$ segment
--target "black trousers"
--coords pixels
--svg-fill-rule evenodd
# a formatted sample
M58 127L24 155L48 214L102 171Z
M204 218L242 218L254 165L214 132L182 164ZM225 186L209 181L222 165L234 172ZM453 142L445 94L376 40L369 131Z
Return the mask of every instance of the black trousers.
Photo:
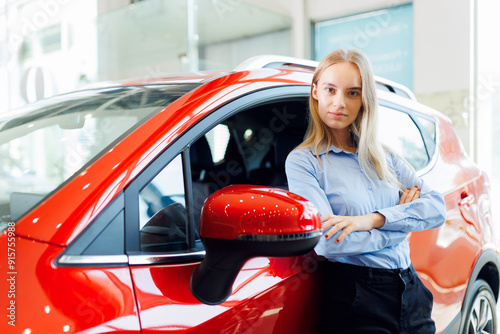
M422 283L413 267L403 270L382 269L365 267L326 261L322 261L324 281L322 285L320 333L409 333L413 334L428 333L436 333L435 325L431 317L433 298L431 293Z

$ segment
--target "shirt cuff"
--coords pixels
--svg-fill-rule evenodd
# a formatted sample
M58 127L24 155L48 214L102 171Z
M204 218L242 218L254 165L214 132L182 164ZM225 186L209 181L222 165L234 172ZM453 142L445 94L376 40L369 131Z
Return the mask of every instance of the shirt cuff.
M398 211L393 210L393 208L383 209L375 211L375 212L380 214L384 216L385 218L385 223L383 227L380 229L396 231L401 231L404 227L404 223L403 223L407 217L402 213Z

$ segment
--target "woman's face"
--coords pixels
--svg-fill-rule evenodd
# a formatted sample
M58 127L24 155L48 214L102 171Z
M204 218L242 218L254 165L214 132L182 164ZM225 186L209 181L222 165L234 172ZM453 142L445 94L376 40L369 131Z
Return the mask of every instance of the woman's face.
M318 109L321 120L332 130L345 130L356 118L362 106L362 87L361 76L358 68L355 64L348 62L343 62L330 65L321 75L317 84L313 84L312 96L318 103Z

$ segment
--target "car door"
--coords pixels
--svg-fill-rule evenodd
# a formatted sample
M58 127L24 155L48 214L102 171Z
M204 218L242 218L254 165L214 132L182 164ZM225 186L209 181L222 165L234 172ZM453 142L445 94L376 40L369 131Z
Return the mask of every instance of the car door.
M201 208L208 195L230 184L245 183L270 184L271 180L266 173L276 168L274 161L276 138L297 122L304 126L304 119L295 121L296 115L287 112L286 103L281 105L283 109L272 109L283 99L298 99L302 101L298 112L304 117L306 111L303 102L308 93L308 86L291 88L277 88L256 92L235 100L221 107L190 129L165 151L132 182L125 192L126 220L126 245L143 333L151 333L161 331L204 333L241 333L260 332L264 333L307 332L314 331L316 298L316 265L311 255L282 258L254 258L246 263L236 279L231 296L219 305L206 305L196 299L190 291L190 280L192 271L204 256L203 246L197 231ZM260 121L257 113L266 119Z

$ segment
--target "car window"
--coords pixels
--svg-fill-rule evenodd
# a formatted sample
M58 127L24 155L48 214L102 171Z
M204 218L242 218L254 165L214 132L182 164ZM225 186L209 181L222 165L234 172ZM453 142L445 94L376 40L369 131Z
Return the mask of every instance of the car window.
M199 225L202 206L208 196L217 190L232 184L246 183L246 170L234 132L231 134L230 127L226 124L218 124L204 135L194 142L190 147L190 165L192 180L192 205L196 231Z
M227 125L222 124L218 124L215 128L210 131L205 135L209 145L210 150L212 154L212 160L214 164L219 163L223 160L227 150L229 142L230 137L229 128Z
M435 143L436 139L436 123L426 118L421 117L417 117L419 121L422 125L425 130L426 130L430 137Z
M140 247L143 252L164 252L181 251L187 249L187 225L188 221L187 216L183 170L181 155L178 155L150 182L140 191L139 196Z
M231 149L232 142L227 125L219 124L191 144L189 148L191 178L191 196L189 200L185 191L186 187L183 159L181 153L158 173L139 193L140 248L142 252L174 252L185 251L189 249L189 241L188 216L192 211L194 222L194 232L195 248L201 243L198 231L202 206L209 195L217 190L234 183L232 176L240 174L243 170L235 159L230 157L235 155Z
M393 109L385 107L380 107L379 119L378 126L379 126L378 133L380 139L383 144L405 159L417 171L421 169L427 165L430 159L421 133L419 129L411 117L406 113Z
M191 146L192 169L195 205L202 205L207 196L215 191L228 185L241 183L271 186L286 189L287 185L284 167L285 160L289 152L302 142L307 126L307 99L300 99L295 101L277 102L272 102L244 110L224 120ZM195 210L196 217L201 208Z

